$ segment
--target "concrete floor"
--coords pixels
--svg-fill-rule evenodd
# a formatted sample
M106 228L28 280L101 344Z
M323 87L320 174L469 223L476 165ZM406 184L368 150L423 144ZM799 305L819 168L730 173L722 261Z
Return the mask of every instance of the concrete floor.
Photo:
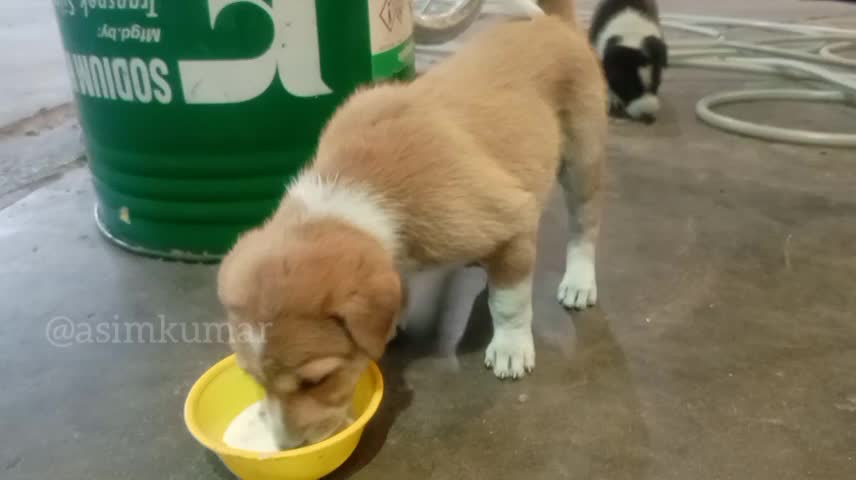
M736 75L674 70L664 86L665 112L653 127L616 121L611 141L607 209L598 264L602 303L595 309L569 317L553 299L563 263L564 212L556 201L544 217L536 298L537 370L532 376L515 383L500 383L481 366L490 327L480 271L470 270L416 289L416 324L392 346L382 365L387 385L385 400L354 456L331 479L391 479L749 479L763 480L852 479L856 472L856 152L771 144L715 132L696 121L691 107L702 94L763 81ZM51 345L46 334L53 318L68 318L80 333L84 324L143 322L158 330L161 319L188 327L222 318L214 295L214 267L165 262L137 257L106 244L92 222L93 195L87 170L73 165L0 211L0 475L9 480L79 479L229 479L229 473L184 431L182 401L194 379L228 351L226 345L189 343ZM749 118L804 117L801 126L834 129L856 124L853 110L815 110L788 104L734 106L735 114ZM835 16L835 24L856 27L856 9L827 3L764 0L782 7L786 19ZM731 15L764 11L753 2L726 2ZM437 305L433 299L440 287L452 292L449 302ZM682 7L681 11L705 12L699 0Z
M71 100L71 92L58 30L54 16L54 3L60 4L64 2L21 0L3 0L0 4L0 44L5 47L0 59L0 127L30 115L42 108L49 108Z

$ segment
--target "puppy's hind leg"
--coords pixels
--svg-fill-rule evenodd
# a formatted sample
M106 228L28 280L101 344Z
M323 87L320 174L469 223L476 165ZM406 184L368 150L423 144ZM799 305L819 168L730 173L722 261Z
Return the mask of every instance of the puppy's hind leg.
M594 109L593 116L583 116L571 126L563 153L562 161L558 177L564 192L569 218L569 236L566 253L566 266L564 275L558 290L558 300L566 308L582 309L594 305L597 300L597 287L595 267L596 247L600 223L601 203L600 184L606 137L607 122L605 112Z
M535 242L536 234L532 233L518 236L501 247L484 262L488 273L488 303L494 328L493 337L486 351L485 364L500 379L510 378L514 379L522 377L535 367L535 354L532 330L532 276L535 260Z

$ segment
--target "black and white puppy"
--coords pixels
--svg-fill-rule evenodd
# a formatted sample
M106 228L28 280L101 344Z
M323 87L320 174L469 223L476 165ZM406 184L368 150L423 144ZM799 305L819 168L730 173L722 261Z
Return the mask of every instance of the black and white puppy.
M668 65L668 55L659 20L658 8L655 0L602 0L595 11L591 24L589 34L591 42L601 59L610 89L610 100L613 111L624 111L629 117L649 123L654 121L661 106L657 96L660 85L662 71Z

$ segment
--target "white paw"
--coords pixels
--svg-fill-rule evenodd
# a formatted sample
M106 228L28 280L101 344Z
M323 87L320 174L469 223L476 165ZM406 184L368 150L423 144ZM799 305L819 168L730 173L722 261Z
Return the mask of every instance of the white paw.
M521 378L534 369L535 363L535 354L533 337L530 328L523 329L499 329L495 330L493 337L486 351L485 360L485 367L492 369L496 376L501 379L509 378L514 379Z
M583 309L595 305L597 301L597 289L595 273L595 267L592 259L582 256L570 262L558 289L558 301L566 308Z

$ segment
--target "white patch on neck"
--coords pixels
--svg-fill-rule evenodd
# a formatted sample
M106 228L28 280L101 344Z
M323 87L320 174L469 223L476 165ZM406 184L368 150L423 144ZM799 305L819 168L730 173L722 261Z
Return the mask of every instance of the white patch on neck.
M617 36L621 37L620 45L635 49L639 49L644 38L648 36L662 37L661 29L657 24L634 9L626 8L613 16L606 24L596 39L596 50L601 58L603 58L608 40L612 37Z
M338 178L326 179L309 170L300 175L288 190L288 195L302 202L309 217L334 217L343 220L377 238L394 255L398 249L398 224L395 220L390 208L385 206L384 198L362 185L350 183L342 183Z

